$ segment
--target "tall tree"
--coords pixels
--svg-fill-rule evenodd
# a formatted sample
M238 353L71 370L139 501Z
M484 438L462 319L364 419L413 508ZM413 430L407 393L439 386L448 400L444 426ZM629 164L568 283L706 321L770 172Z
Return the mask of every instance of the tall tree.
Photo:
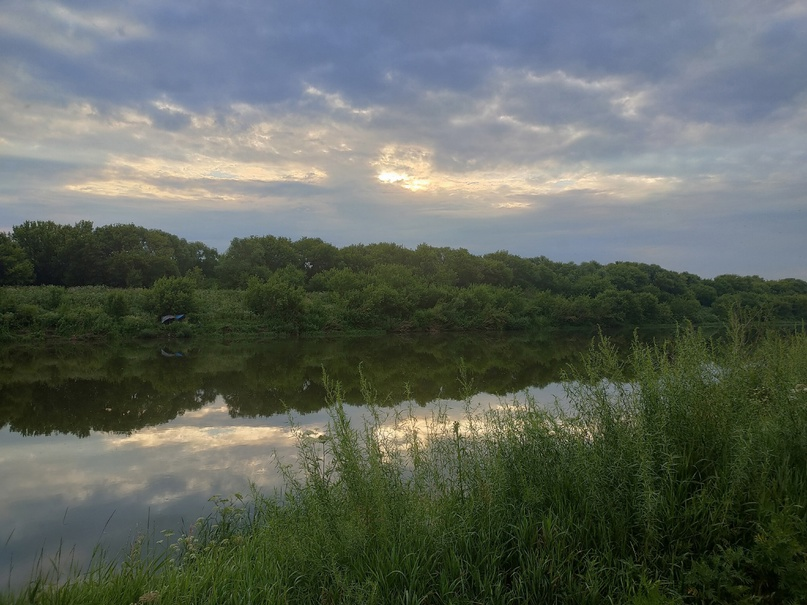
M28 258L22 247L8 234L0 231L0 286L7 285L25 285L34 282L34 268L32 263Z
M105 283L105 258L91 221L80 221L65 231L64 262L64 283L68 286L97 285Z
M131 224L117 224L100 227L95 231L105 258L105 284L118 287L148 287L162 277L175 277L180 276L179 259L183 255L176 252L187 246L186 241L166 232L142 227ZM189 270L192 266L191 261L186 261Z
M334 246L325 242L319 238L315 238L303 237L292 244L297 253L302 266L301 267L309 278L323 271L328 270L337 266L339 255L338 249Z
M13 239L20 245L33 265L36 284L65 285L66 258L65 254L69 227L64 225L60 225L52 221L28 221L12 228Z

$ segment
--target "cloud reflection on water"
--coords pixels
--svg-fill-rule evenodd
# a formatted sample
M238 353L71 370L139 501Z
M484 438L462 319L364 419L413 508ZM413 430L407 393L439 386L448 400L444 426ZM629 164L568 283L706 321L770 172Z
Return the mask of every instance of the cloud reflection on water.
M0 455L5 485L14 485L13 491L0 498L0 516L3 520L5 537L11 536L0 551L0 572L16 584L27 579L38 550L54 554L60 543L74 547L77 560L86 562L99 542L113 553L126 546L138 531L154 532L175 527L182 519L186 525L211 512L210 495L248 494L250 483L269 495L282 487L274 456L293 465L297 458L296 433L320 434L326 430L330 418L327 411L294 416L294 431L285 417L233 418L221 396L199 410L189 411L165 425L144 428L129 435L94 433L84 440L62 435L54 437L21 437L3 429L0 433ZM397 411L410 418L404 425L424 436L434 421L434 414L438 407L449 425L463 420L467 410L461 402L440 399L426 408L406 401L393 409L381 410L388 432ZM494 409L509 398L479 392L473 399L473 409ZM368 409L347 404L345 409L355 427L360 428ZM553 395L540 397L555 389L553 385L529 394L551 402ZM394 440L403 445L405 433L399 430Z
M37 555L43 551L46 563L62 544L84 565L99 544L115 555L140 531L157 536L162 529L179 529L212 512L211 495L249 494L250 482L267 495L282 488L274 455L295 468L297 434L325 432L330 417L324 405L323 366L345 392L346 412L358 429L368 409L355 404L362 400L357 367L372 385L378 385L383 406L377 411L391 423L396 413L414 418L405 426L425 436L438 407L449 427L464 418L466 406L459 401L458 363L462 360L474 384L473 407L485 410L513 400L512 390L551 405L557 392L556 378L588 343L588 337L549 338L541 335L471 336L411 336L401 337L281 341L252 346L188 348L181 364L167 363L151 345L122 350L75 346L57 356L41 351L7 349L0 353L0 362L10 371L0 376L0 508L0 583L16 586L27 580ZM406 433L391 435L393 443L405 443ZM294 433L284 410L293 410Z

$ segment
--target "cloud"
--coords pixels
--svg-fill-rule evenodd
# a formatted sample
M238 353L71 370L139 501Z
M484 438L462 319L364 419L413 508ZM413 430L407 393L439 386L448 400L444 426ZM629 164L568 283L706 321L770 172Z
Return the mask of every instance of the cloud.
M760 3L694 2L647 6L621 0L603 5L576 0L563 4L517 0L455 4L446 0L392 4L356 0L326 4L302 1L220 3L211 1L163 3L149 0L121 5L95 0L78 7L58 2L16 0L0 18L0 170L11 176L0 189L0 225L38 218L178 224L184 238L211 237L210 220L229 232L212 234L219 247L245 232L318 237L337 244L384 240L407 244L448 242L480 252L509 247L530 257L555 250L567 259L582 250L604 260L625 251L648 249L642 242L669 231L667 215L680 230L716 232L745 214L787 215L803 205L807 87L807 11L799 1L778 0ZM760 218L756 225L770 274L797 253L790 238L776 237L780 224ZM689 271L714 271L709 237L698 242L661 248L670 265L688 263ZM610 229L594 246L586 233ZM204 214L189 222L186 209L192 207ZM643 232L628 227L640 216Z
M61 3L47 0L11 0L0 17L0 31L6 36L31 45L37 45L52 52L73 57L85 56L93 52L105 41L118 41L148 37L148 31L142 24L106 7L101 10L78 10L68 7Z

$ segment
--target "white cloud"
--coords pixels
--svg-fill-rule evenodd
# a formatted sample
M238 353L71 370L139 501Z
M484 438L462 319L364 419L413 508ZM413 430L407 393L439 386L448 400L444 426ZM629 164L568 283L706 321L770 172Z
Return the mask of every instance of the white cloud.
M217 237L224 241L250 230L349 243L357 237L410 243L448 241L483 252L508 246L525 255L552 254L557 225L564 224L564 246L574 249L574 234L610 227L592 254L606 260L642 236L622 222L603 222L599 208L648 209L643 229L661 234L668 226L658 209L675 214L684 206L712 219L715 231L736 215L764 208L771 214L795 212L803 203L807 92L807 15L801 2L709 4L687 0L672 7L619 2L605 7L520 2L479 6L420 5L416 8L329 6L314 14L291 0L270 5L249 1L237 5L138 3L114 6L101 0L81 8L41 0L12 2L0 17L3 57L0 61L0 151L6 166L0 198L0 225L41 218L148 223L162 200L205 212L232 211L215 219L234 231ZM756 226L769 242L771 272L785 259L799 256L776 223L758 220ZM713 258L705 238L699 258ZM689 271L707 271L707 262L695 262ZM680 248L681 258L690 258L691 244ZM663 248L675 264L674 246ZM198 228L184 216L183 229ZM692 213L677 224L699 220Z

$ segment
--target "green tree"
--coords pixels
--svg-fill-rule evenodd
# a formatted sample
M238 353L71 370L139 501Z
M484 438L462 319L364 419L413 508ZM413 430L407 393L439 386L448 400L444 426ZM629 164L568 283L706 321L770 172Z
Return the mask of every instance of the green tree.
M768 287L762 278L755 276L741 276L730 274L716 276L712 281L712 284L716 290L718 297L728 294L755 293L764 293L768 291Z
M148 305L152 312L159 316L171 314L187 314L196 310L196 288L193 280L189 278L164 277L157 279L148 291Z
M105 284L115 287L150 287L159 279L165 277L179 277L181 273L177 258L177 249L182 243L179 238L163 231L148 229L131 224L118 224L101 227L96 230L99 246L105 257Z
M352 290L359 290L367 283L368 279L367 275L358 273L349 268L334 268L319 273L311 278L308 285L309 289L313 291L335 292L336 293L344 294Z
M373 283L386 285L395 289L412 293L420 287L422 282L415 276L409 267L398 264L379 264L369 272L368 277Z
M652 282L662 293L667 300L673 297L688 294L689 288L686 279L681 274L658 267L656 268L652 277Z
M361 292L356 305L359 310L359 315L362 319L357 327L391 329L400 327L401 323L409 318L413 309L412 301L405 290L395 288L385 283L373 283L367 285Z
M617 262L605 266L605 273L608 279L617 290L622 290L638 292L650 284L650 278L647 271L639 264L627 262Z
M0 286L5 285L24 285L33 283L35 276L33 263L28 258L22 247L8 234L0 232Z
M198 268L202 275L209 278L214 276L215 267L218 261L218 254L216 250L207 246L201 242L189 242L172 234L165 234L168 236L161 251L164 255L168 253L176 262L179 274L183 276Z
M807 294L807 281L794 278L787 278L769 282L768 283L769 290L776 295L799 294Z
M415 262L415 255L413 251L400 245L392 243L374 243L364 247L371 266L375 266L385 264L409 266L414 266Z
M215 272L219 259L219 253L215 248L209 247L201 242L190 242L188 247L194 259L193 266L198 268L206 278L211 278L215 276Z
M594 297L610 288L611 284L608 278L604 267L595 261L588 261L576 266L567 267L569 277L572 284L572 294L583 295L590 297Z
M565 264L552 261L545 257L541 256L529 260L536 266L537 272L535 278L534 287L540 290L547 290L556 294L571 295L572 291L572 285L568 270L566 270L570 263Z
M597 294L590 303L589 310L591 315L589 320L603 326L614 326L623 325L628 322L635 323L640 310L629 292L608 289Z
M246 294L246 304L251 311L266 318L270 327L277 330L286 331L299 331L303 318L305 303L305 294L302 284L304 277L303 271L290 267L272 274L265 282L256 277L249 278Z
M413 269L416 274L430 285L437 286L450 286L456 283L457 275L448 265L448 256L450 252L450 248L437 248L424 244L420 244L416 249L414 253L414 265Z
M499 251L495 253L488 254L483 257L485 260L498 261L508 268L509 274L506 283L501 282L501 285L512 285L526 289L538 287L541 280L539 265L527 259L522 258L505 251ZM489 278L489 283L496 283Z
M705 281L703 280L692 285L691 288L692 292L703 307L710 307L718 297L717 290Z
M66 286L99 285L106 284L105 266L105 256L95 232L92 221L80 221L72 227L67 227L65 233L64 259L65 267L64 281Z
M447 263L450 269L456 276L455 286L466 287L471 285L484 283L484 263L482 259L472 255L467 249L462 248L454 250L450 250L447 255Z
M14 227L12 231L14 240L24 251L33 266L36 284L65 285L65 272L67 232L69 228L51 221L27 221Z
M303 265L300 255L288 238L269 236L258 237L252 236L247 238L234 238L228 249L221 257L218 264L217 275L222 285L229 288L241 288L246 287L250 277L257 277L265 280L276 270L289 266L302 269Z
M681 296L670 299L669 304L674 318L678 321L685 320L698 321L701 315L702 307L698 299L693 296Z
M334 246L325 242L319 238L312 238L304 237L293 243L293 247L301 264L301 267L309 278L322 272L333 268L337 266L339 259L339 250Z
M142 246L142 232L140 228L132 224L125 225L117 224L100 227L95 232L99 247L105 257L104 268L104 284L115 287L138 286L143 286L143 268L147 259Z

